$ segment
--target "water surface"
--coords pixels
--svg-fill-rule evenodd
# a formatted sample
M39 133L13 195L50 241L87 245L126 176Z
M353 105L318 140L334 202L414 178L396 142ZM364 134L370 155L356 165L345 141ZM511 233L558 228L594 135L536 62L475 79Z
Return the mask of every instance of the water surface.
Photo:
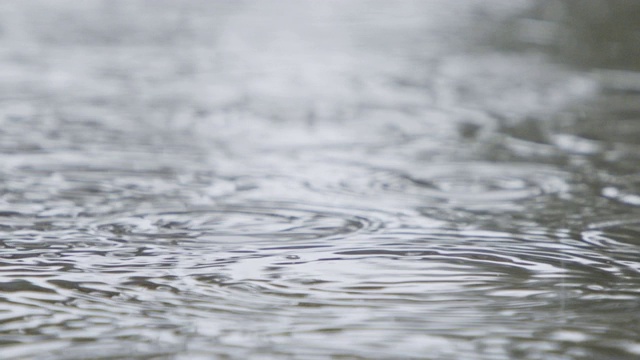
M634 359L640 355L640 114L637 64L620 60L633 51L638 31L630 20L612 30L605 17L595 29L613 36L589 37L590 8L584 4L518 1L294 1L82 1L1 3L0 96L0 357L4 359L553 359ZM611 2L612 14L631 13L632 3ZM609 51L584 63L595 48Z

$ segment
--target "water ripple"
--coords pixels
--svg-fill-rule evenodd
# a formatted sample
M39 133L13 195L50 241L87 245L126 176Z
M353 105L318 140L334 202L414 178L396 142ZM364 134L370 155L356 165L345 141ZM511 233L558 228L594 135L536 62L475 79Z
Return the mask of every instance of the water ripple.
M274 243L274 241L290 242L347 236L362 231L371 232L383 226L379 219L360 216L342 210L308 206L292 206L292 204L272 204L256 203L239 205L222 205L215 207L190 208L189 210L170 210L116 217L95 223L92 227L95 234L124 240L171 241L178 243L184 240L199 241L213 243L219 242L236 243L249 241Z
M112 217L89 224L86 231L92 241L67 243L63 248L33 242L33 248L0 257L8 281L0 283L4 301L13 304L0 326L11 339L15 357L26 349L19 344L38 337L55 351L61 343L87 338L98 339L94 344L116 356L144 357L153 354L192 353L198 349L207 354L231 354L272 345L271 352L294 356L282 345L295 341L312 354L330 334L338 333L351 339L350 346L338 346L331 354L370 357L374 339L402 337L406 340L383 349L390 354L410 354L421 351L454 331L490 344L495 337L510 340L547 330L550 319L526 326L527 315L557 317L556 324L573 314L565 309L569 302L598 310L603 298L628 307L637 294L632 291L639 270L637 258L603 254L594 243L572 238L571 232L517 234L508 232L412 227L397 220L395 226L371 216L364 218L361 211L340 211L326 207L260 203L227 205L189 211L161 211ZM110 342L137 343L136 349L126 353L110 348ZM163 347L154 349L144 347L166 331ZM588 325L579 331L580 336L596 336L597 330ZM455 342L456 353L464 353L468 341ZM74 346L75 353L84 355L89 347ZM241 317L249 330L241 330L235 325ZM624 308L607 310L609 315L624 313ZM246 348L247 339L256 343L256 347ZM610 225L592 225L593 231ZM43 257L44 252L58 255ZM88 325L90 332L80 330Z
M589 224L582 233L584 241L612 252L626 253L630 251L635 253L640 245L640 215L625 215L613 217L607 219L603 218Z
M453 208L464 211L483 210L496 212L517 210L542 202L548 197L569 198L572 191L570 174L550 166L526 164L528 163L436 162L403 167L405 170L390 168L373 168L356 171L352 168L344 172L338 183L335 174L340 174L339 169L332 172L333 177L324 182L322 176L307 182L310 187L318 192L335 191L361 197L376 196L380 203L385 204L396 203L411 204L415 206L442 206L434 211L446 211Z

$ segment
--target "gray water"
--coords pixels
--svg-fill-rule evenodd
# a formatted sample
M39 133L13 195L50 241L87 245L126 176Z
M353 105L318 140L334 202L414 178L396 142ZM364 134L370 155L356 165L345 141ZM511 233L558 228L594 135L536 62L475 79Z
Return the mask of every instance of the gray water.
M112 1L32 0L0 4L0 359L635 359L640 357L640 74L632 56L638 45L632 2L610 1L611 13L600 16L604 1L560 2L445 0L413 1Z

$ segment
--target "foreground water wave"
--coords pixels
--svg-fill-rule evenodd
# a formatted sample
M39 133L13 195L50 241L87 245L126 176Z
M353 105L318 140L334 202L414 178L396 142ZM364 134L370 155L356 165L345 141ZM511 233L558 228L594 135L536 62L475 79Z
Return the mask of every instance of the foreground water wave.
M552 9L596 6L599 2L463 1L340 2L270 1L232 3L221 1L146 2L30 1L0 4L0 62L7 80L0 85L0 357L4 359L464 359L633 359L640 356L640 208L638 97L633 76L617 81L618 74L636 74L630 62L611 51L589 66L575 59L575 48L555 55L550 50L573 43L570 38L555 42L554 32L586 43L579 12ZM618 50L634 52L630 27ZM615 15L628 3L611 1ZM591 48L610 49L603 44L588 44Z

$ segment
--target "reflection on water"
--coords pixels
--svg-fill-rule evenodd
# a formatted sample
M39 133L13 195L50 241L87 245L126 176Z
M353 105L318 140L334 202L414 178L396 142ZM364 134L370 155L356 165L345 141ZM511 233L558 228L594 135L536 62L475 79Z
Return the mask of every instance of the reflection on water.
M524 42L544 46L551 52L576 64L584 66L597 66L620 69L640 69L638 42L640 38L640 26L638 20L640 13L640 4L632 0L542 0L537 2L526 16L516 19L511 30L515 31L517 39Z
M640 212L640 134L637 60L637 5L632 1L399 1L257 2L197 1L30 1L0 4L0 259L0 350L2 359L351 359L396 358L459 359L630 359L640 357Z

